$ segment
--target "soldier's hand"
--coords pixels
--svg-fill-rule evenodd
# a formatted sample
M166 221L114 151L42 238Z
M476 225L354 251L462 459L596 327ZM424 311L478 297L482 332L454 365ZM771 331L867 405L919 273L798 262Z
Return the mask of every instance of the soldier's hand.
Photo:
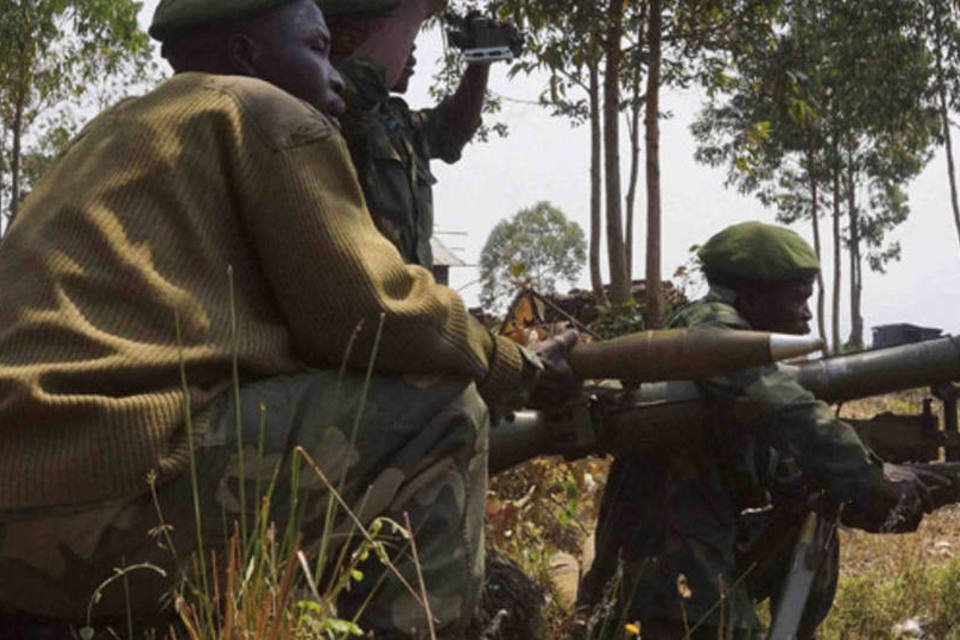
M884 463L882 481L876 484L863 499L854 502L844 508L841 520L844 524L875 533L902 533L915 531L919 525L923 516L937 507L934 497L935 491L951 485L950 479L932 471L907 465Z
M537 355L544 367L527 403L533 409L548 409L560 407L578 396L584 384L573 372L568 359L569 352L577 343L579 335L575 330L569 330L550 339L531 345L530 349Z
M957 484L955 479L923 464L908 464L902 466L910 471L924 487L923 507L925 512L929 513L943 506L958 502Z
M472 10L465 17L465 23L472 26L477 19L484 18L485 25L483 37L476 33L472 34L475 40L474 45L479 48L507 46L515 58L522 55L524 48L524 38L519 29L510 21L486 18L481 11ZM510 62L510 58L497 57L497 58L480 57L468 59L469 67L488 67L495 61L502 60ZM492 37L496 42L489 42ZM473 31L470 27L468 30Z

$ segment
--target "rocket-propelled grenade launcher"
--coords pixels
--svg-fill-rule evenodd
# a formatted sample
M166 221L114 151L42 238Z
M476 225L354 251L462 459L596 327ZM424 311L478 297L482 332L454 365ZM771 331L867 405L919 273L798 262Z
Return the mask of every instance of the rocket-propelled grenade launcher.
M549 414L524 410L491 429L489 472L495 473L539 455L562 454L571 458L600 452L630 457L687 446L700 440L706 419L749 428L760 426L743 422L762 419L769 414L761 407L751 407L748 398L735 404L708 400L693 380L798 356L820 348L818 339L734 331L692 329L672 335L668 332L647 332L605 342L581 345L570 352L573 369L584 378L614 377L635 384L624 389L596 387L586 394L584 400ZM960 430L957 426L957 389L952 383L960 380L960 337L949 337L794 364L777 365L822 401L838 402L926 386L934 387L944 403L946 430L935 432L933 443L960 454ZM723 339L737 337L748 335L739 352ZM766 339L769 352L758 346Z
M813 337L750 331L736 331L702 328L638 332L615 339L578 345L571 352L569 358L574 372L582 379L618 379L633 382L698 379L740 369L768 364L781 360L799 357L823 349L822 341Z
M701 379L749 367L768 365L783 359L795 358L823 349L822 341L812 337L752 331L734 331L706 328L638 332L611 340L576 345L571 351L569 359L574 372L583 379L618 379L629 385L655 381ZM528 411L518 412L491 430L490 471L494 473L539 455L562 453L572 456L597 452L599 433L591 408L585 401L549 415ZM679 383L680 399L695 412L701 411L699 390L691 383ZM657 429L656 411L647 411L642 418L653 433ZM640 394L644 390L660 393L660 388L644 385L634 394ZM667 416L672 422L676 409L670 406ZM653 404L663 404L663 398L654 397ZM671 394L674 388L664 388L663 393ZM608 423L621 421L609 418Z

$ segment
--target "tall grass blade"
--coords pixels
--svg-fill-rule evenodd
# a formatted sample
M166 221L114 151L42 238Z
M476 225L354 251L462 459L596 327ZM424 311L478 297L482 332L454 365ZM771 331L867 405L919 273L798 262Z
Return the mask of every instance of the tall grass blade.
M380 313L378 326L366 372L358 410L351 430L350 441L350 450L355 447L357 433L365 408L365 404L376 358L379 350L385 318L385 313ZM329 545L337 512L337 503L333 500L328 500L320 549L316 558L315 580L320 583L326 567L326 559L329 553ZM342 393L342 383L346 375L346 371L355 342L364 324L362 318L352 333L338 374L336 392L336 398L339 403ZM345 465L337 484L337 492L342 494L343 488L349 468Z
M356 529L369 544L376 545L376 540L344 501L333 485L306 450L298 446L295 451L300 454L316 474L333 498L337 501L348 517L353 523ZM421 606L425 606L418 593L403 576L389 558L384 558L384 564L388 569L398 580L401 584Z
M180 383L183 394L183 414L187 434L191 482L196 531L197 548L196 557L198 558L202 596L209 595L208 577L207 577L201 513L199 498L199 486L197 474L196 447L192 419L189 387L187 381L182 328L179 311L175 310L175 327L178 352ZM204 610L209 628L213 629L213 618L212 607L205 605Z
M412 526L408 512L404 512L404 518L407 529L410 533L410 544L420 590L423 601L428 627L429 636L431 640L436 640L436 633L434 621L420 563Z
M232 382L235 410L235 424L237 444L238 468L239 475L240 525L241 544L245 549L247 540L245 478L246 480L243 441L242 414L240 391L239 366L238 362L239 350L235 284L233 268L231 264L227 269L229 294L229 303L231 350Z

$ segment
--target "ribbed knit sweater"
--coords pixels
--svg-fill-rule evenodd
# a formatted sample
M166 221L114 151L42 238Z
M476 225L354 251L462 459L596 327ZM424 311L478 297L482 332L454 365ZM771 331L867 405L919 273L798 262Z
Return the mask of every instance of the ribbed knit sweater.
M371 357L377 326L383 316L383 334L376 356L376 370L386 373L442 374L476 380L487 402L514 396L521 383L522 358L514 343L493 337L469 316L457 294L436 284L425 269L407 265L371 222L345 144L335 126L316 110L271 85L252 79L191 73L175 76L144 97L124 101L91 121L33 190L0 246L0 511L88 503L145 492L147 472L157 470L162 481L185 471L188 457L179 366L185 365L190 409L202 432L205 412L231 385L231 357L235 345L242 381L340 365L356 327L350 365L363 368ZM233 279L236 339L232 338L229 270ZM182 336L182 351L178 345L176 316Z

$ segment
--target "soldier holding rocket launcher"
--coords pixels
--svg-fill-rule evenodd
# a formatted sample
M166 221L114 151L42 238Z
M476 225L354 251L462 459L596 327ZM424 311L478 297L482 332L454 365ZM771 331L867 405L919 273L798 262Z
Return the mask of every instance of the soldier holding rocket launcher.
M617 614L641 622L645 639L684 637L690 620L695 625L690 638L720 637L759 638L765 634L754 613L756 602L771 597L777 600L788 556L759 560L744 551L784 505L815 490L823 493L833 505L848 504L840 516L844 523L871 531L915 530L924 512L933 509L929 489L947 484L941 477L882 461L821 401L798 383L796 375L772 365L704 378L700 390L716 411L705 411L701 400L689 418L707 417L700 436L685 447L615 460L604 495L597 535L598 557L584 582L580 605L585 608L597 603L605 583L614 576L619 561L623 566ZM705 327L736 331L758 329L802 335L809 332L811 282L819 267L814 252L794 231L750 221L727 228L710 239L698 253L711 288L705 298L682 310L672 322L675 327ZM836 575L836 544L817 575L810 577L816 594L799 607L805 615L790 637L811 637L831 604ZM677 585L681 575L691 592L679 593ZM818 380L813 369L805 378L813 384Z

